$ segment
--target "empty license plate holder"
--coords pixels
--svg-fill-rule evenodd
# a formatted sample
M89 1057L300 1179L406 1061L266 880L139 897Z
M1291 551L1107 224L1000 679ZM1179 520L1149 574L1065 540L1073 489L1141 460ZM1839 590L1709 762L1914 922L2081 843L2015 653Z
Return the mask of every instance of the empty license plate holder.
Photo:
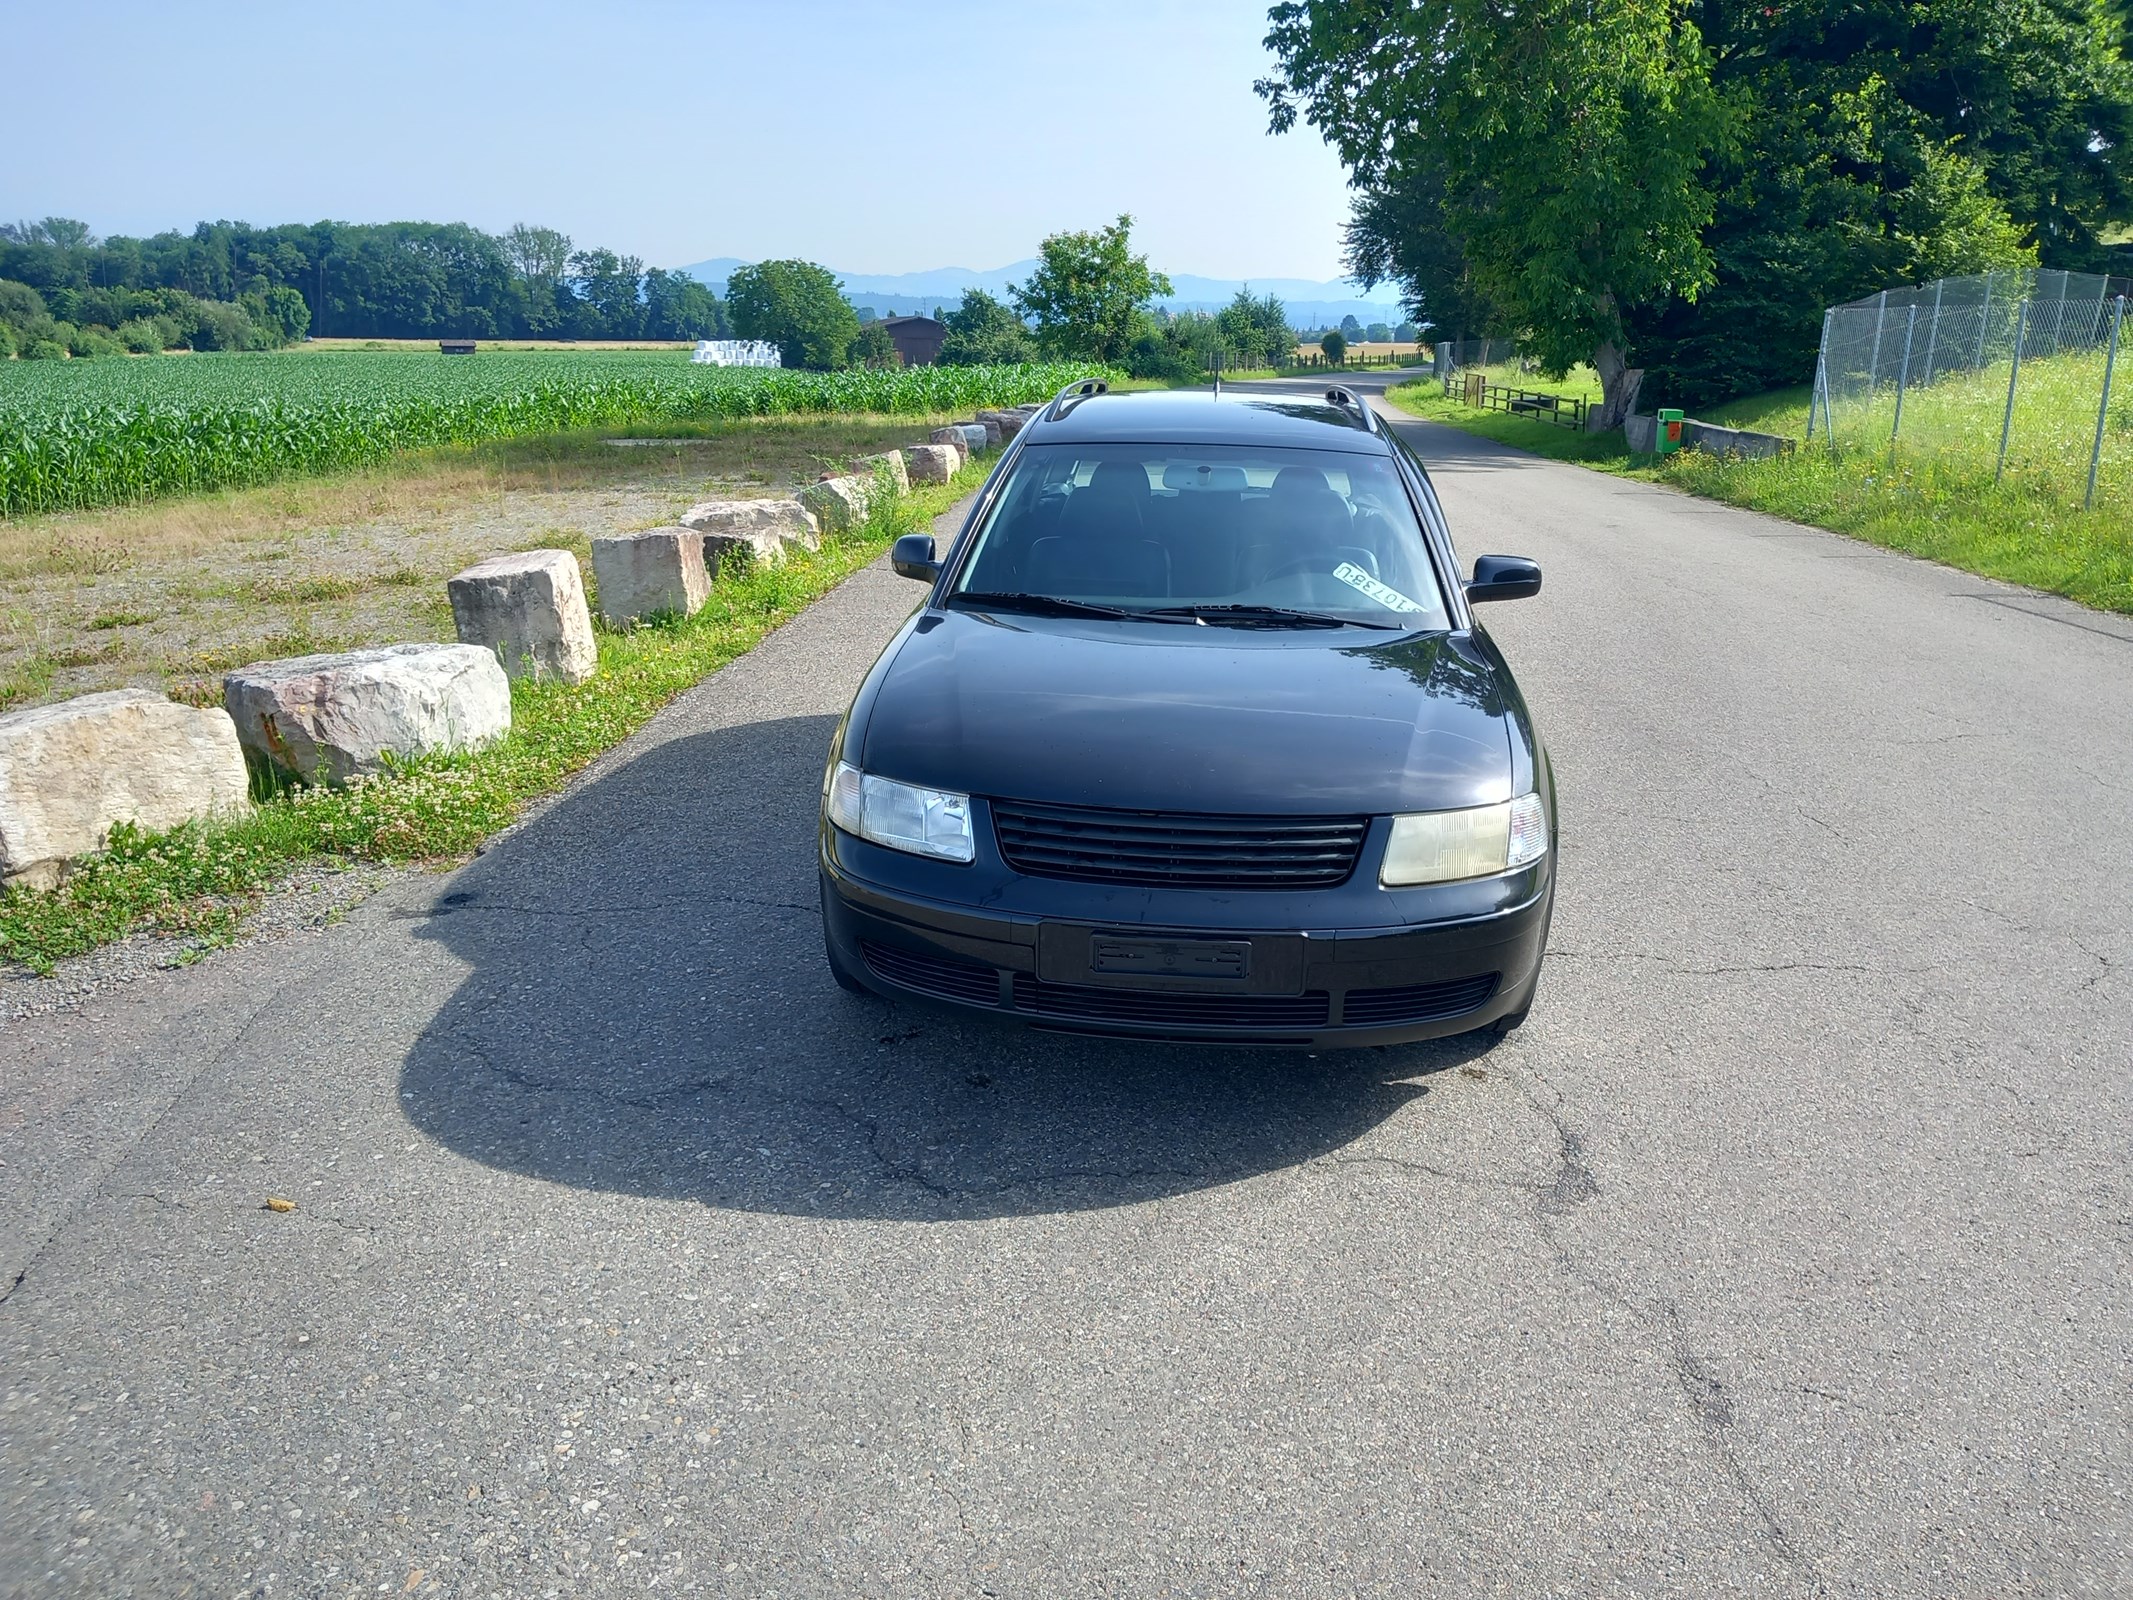
M1038 935L1038 976L1047 982L1236 993L1293 994L1302 992L1302 940L1296 935L1260 935L1230 938L1044 923Z

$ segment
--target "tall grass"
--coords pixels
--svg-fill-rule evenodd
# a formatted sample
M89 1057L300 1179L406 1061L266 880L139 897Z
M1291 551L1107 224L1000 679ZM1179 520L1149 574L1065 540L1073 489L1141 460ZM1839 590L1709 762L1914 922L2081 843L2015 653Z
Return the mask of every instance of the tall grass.
M2023 361L2018 377L2004 468L1994 478L2008 394L2009 361L1906 391L1898 430L1894 388L1835 402L1834 449L1824 429L1790 457L1766 462L1731 462L1688 451L1666 463L1664 478L1700 494L1833 529L1978 573L2067 595L2095 606L2133 613L2133 364L2123 351L2103 432L2094 507L2083 509L2106 356L2098 349ZM1806 429L1805 390L1724 409L1727 422L1803 437Z
M2083 507L2105 356L2096 350L2023 361L2004 470L1994 478L2011 364L2005 362L1907 390L1898 434L1894 388L1835 403L1835 450L1819 421L1815 440L1805 441L1809 391L1804 387L1751 397L1699 412L1705 420L1788 436L1800 442L1793 455L1747 462L1689 450L1656 461L1630 456L1620 435L1578 435L1521 417L1471 410L1430 382L1394 388L1388 397L1406 411L1547 455L1612 472L1650 477L1703 496L1836 531L1972 572L2062 594L2100 608L2133 613L2133 352L2122 348L2106 425L2094 509Z
M474 357L358 352L302 359L270 354L69 362L0 362L0 515L88 507L262 482L275 477L375 464L400 451L643 421L723 419L809 413L927 414L1040 400L1101 369L1077 364L810 372L697 366L675 351L485 353Z

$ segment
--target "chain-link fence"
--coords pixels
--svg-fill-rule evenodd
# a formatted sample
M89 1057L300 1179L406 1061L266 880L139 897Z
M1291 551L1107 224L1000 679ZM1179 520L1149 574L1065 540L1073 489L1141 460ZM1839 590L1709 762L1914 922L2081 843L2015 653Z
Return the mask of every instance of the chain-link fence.
M1489 339L1441 340L1433 345L1435 373L1446 381L1448 395L1452 374L1468 368L1495 368L1515 361L1519 358L1515 339L1495 338Z
M2023 269L1941 280L1914 288L1893 289L1826 311L1807 432L1837 453L1881 449L1908 458L1941 458L1979 470L1989 465L1995 482L2013 473L2036 485L2080 492L2085 504L2094 504L2101 483L2133 497L2133 390L2112 405L2117 350L2131 281L2095 275Z

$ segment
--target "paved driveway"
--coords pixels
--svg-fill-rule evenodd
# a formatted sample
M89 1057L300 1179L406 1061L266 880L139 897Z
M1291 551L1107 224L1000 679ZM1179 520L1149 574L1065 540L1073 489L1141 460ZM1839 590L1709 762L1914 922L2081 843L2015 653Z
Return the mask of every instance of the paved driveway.
M2133 1587L2128 1061L2133 1061L2133 626L1860 545L1415 425L1465 550L1533 554L1548 570L1544 597L1491 614L1552 744L1563 790L1562 882L1547 979L1529 1027L1494 1050L1463 1042L1318 1058L1128 1047L1009 1032L843 996L822 969L810 854L816 786L833 717L917 591L872 569L677 705L619 758L457 874L402 883L323 934L255 944L0 1035L0 1436L0 1591L9 1594L1032 1596L2113 1595Z

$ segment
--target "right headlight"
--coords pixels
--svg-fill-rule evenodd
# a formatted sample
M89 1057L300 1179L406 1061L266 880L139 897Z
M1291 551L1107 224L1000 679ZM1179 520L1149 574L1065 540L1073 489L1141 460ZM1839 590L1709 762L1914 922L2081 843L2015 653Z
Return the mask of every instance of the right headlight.
M837 828L889 848L965 864L975 859L969 796L912 785L867 773L841 760L830 773L825 797L830 820Z
M1381 868L1381 886L1392 887L1461 880L1494 875L1531 864L1545 854L1547 847L1545 819L1539 794L1530 793L1501 804L1453 811L1395 815Z

